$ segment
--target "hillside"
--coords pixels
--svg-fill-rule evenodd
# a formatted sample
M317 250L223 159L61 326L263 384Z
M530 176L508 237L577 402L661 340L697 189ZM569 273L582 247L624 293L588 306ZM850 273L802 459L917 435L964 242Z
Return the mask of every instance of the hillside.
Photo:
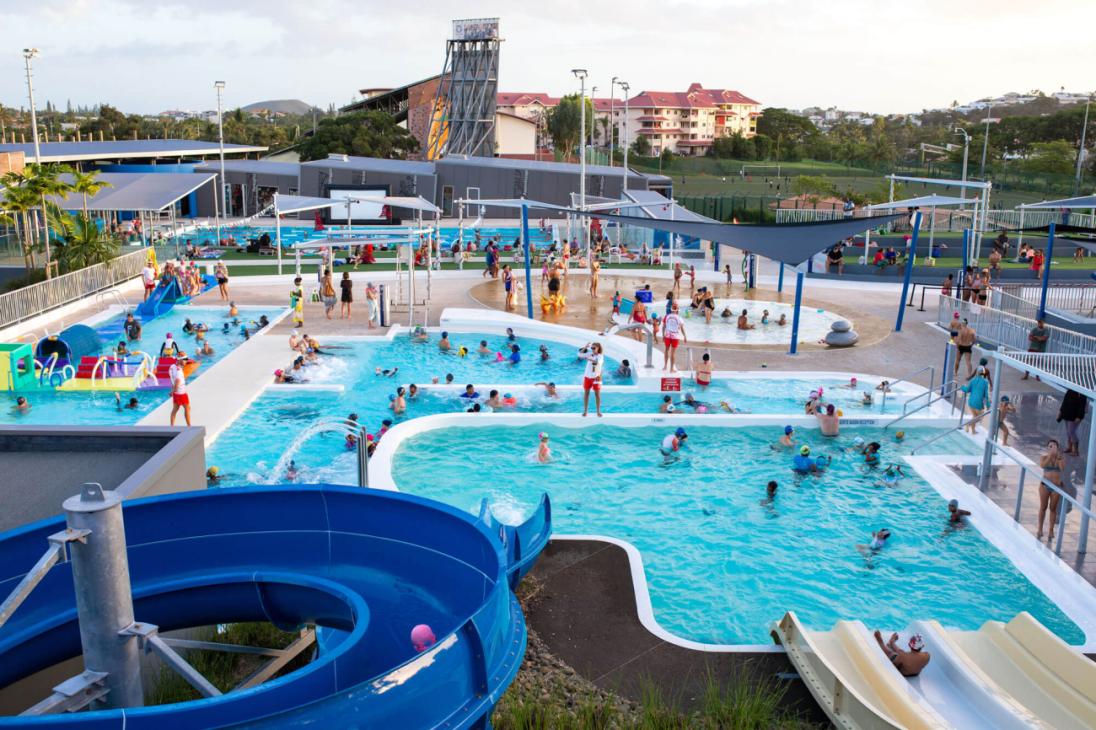
M312 106L305 102L298 99L282 99L280 100L269 100L252 103L242 107L242 110L246 112L255 112L261 110L266 110L272 113L277 113L291 115L304 115L310 113Z

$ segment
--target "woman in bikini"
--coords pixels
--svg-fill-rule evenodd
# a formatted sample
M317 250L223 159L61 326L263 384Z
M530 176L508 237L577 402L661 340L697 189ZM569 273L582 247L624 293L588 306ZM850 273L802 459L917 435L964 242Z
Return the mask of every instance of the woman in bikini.
M1044 519L1049 511L1050 515L1048 535L1048 541L1053 540L1058 518L1059 503L1061 498L1059 494L1040 482L1039 489L1039 502L1037 532L1037 539L1042 538ZM1054 439L1048 440L1046 453L1040 459L1044 479L1059 487L1063 486L1061 476L1064 468L1064 460L1060 452L1059 443Z

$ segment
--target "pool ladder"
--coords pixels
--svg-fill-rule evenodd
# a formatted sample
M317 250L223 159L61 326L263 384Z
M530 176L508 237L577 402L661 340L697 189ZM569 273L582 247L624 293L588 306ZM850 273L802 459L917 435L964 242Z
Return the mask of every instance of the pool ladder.
M907 374L898 380L888 384L888 388L883 390L881 406L881 412L885 412L886 401L888 393L893 386L906 382L910 382L913 378L928 370L930 375L930 384L926 393L930 394L933 392L935 384L935 366L925 366L918 370ZM926 394L923 393L907 400L903 407L903 414L906 415L906 410L912 401Z
M932 395L932 391L927 391L932 397L924 403L920 405L912 410L903 409L903 414L884 425L884 431L899 422L923 410L932 406L936 402L947 399L952 406L952 412L954 412L955 406L955 402L950 400L953 395L960 391L960 384L956 382L952 382L945 386L943 392L938 395ZM962 408L960 408L960 423L962 419ZM907 406L914 398L907 402ZM965 405L965 397L962 405Z

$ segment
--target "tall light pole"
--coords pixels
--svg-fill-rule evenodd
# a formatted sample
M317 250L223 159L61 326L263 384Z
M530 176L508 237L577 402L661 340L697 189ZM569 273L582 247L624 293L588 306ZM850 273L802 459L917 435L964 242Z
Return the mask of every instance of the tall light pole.
M1084 156L1086 134L1088 123L1089 109L1091 102L1091 97L1086 103L1084 116L1075 170L1075 180L1073 194L1078 195L1080 190L1082 175L1082 164Z
M984 183L985 179L985 169L988 145L989 128L991 121L992 104L991 103L987 109L987 114L985 120L985 127L983 145L980 168L980 178Z
M612 167L614 160L614 140L616 128L615 117L614 94L618 79L617 77L612 77L610 87L610 111L609 118L610 122L609 129L609 166Z
M598 90L598 86L592 86L590 91L591 109L591 119L589 141L590 146L597 147L597 131L598 123L596 107L596 94Z
M627 81L619 82L624 98L625 109L624 110L624 124L622 142L624 148L623 159L623 184L622 191L626 192L628 188L628 159L629 149L628 126L629 102L629 96L630 86Z
M580 81L580 194L580 210L585 211L586 200L585 202L586 146L585 121L585 80L588 74L586 69L573 69L572 72ZM584 215L582 229L586 231L586 219ZM589 246L589 236L587 235L587 246Z
M215 81L215 86L217 97L218 129L219 139L220 173L220 178L221 208L222 212L226 217L228 212L227 205L224 149L223 117L222 104L222 93L225 87L225 81Z
M964 137L964 148L962 172L962 182L965 184L961 186L961 198L965 199L966 195L967 168L969 151L970 137L966 130L960 127L955 127L953 133L956 134L962 134Z
M25 60L26 78L28 93L32 127L32 132L36 164L41 164L41 158L36 113L36 108L33 89L31 63L31 59L38 55L39 51L35 48L24 48L23 55Z

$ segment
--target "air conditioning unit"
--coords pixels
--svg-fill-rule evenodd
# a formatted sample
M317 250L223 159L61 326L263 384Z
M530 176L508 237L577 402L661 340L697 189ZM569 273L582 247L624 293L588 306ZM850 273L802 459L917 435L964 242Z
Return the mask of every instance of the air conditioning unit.
M348 154L336 153L330 153L327 158L333 160L338 160L344 162L348 162L349 158Z

